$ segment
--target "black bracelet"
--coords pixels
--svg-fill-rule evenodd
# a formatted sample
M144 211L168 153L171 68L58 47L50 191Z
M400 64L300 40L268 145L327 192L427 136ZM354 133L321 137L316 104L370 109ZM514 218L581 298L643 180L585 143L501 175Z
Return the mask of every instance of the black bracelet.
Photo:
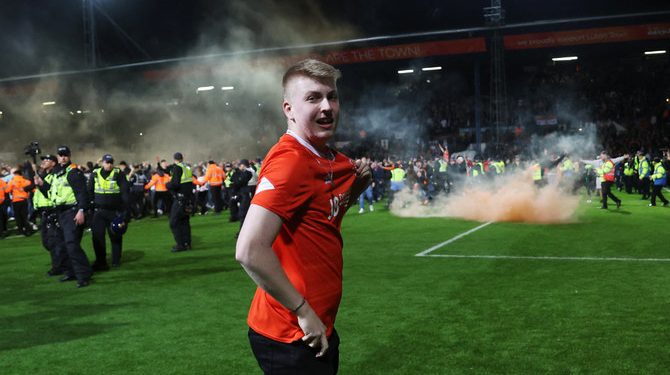
M302 301L295 309L293 309L291 310L293 314L296 314L299 309L306 303L306 299L304 297Z

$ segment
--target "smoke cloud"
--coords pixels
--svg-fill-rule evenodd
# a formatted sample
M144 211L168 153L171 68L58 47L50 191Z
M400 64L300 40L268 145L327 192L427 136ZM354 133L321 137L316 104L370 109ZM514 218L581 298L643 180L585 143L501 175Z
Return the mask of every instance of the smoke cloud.
M286 129L286 122L281 110L281 77L288 63L297 59L276 54L234 54L229 56L193 60L179 64L152 66L154 80L141 72L129 70L43 79L38 82L22 82L13 89L0 90L0 109L3 113L0 123L0 161L14 162L22 159L23 147L33 140L39 140L44 152L54 152L58 144L67 144L72 148L75 162L96 161L105 153L112 153L116 159L137 162L152 161L156 155L169 160L175 151L183 152L187 161L214 160L262 157ZM261 48L300 45L357 37L354 28L330 18L311 0L280 3L268 0L253 1L236 1L223 5L210 5L210 16L200 24L201 34L187 56L214 55ZM44 64L43 72L57 70L59 65L51 60ZM307 56L314 51L303 49L289 52L292 56ZM198 87L214 86L211 90L196 91ZM41 105L54 100L56 105ZM221 90L232 86L233 90Z
M577 211L579 204L579 196L572 194L572 189L579 174L559 176L555 169L544 175L549 182L546 186L539 188L535 186L529 162L523 168L492 179L481 177L476 180L460 181L461 189L447 196L439 195L429 204L425 204L416 189L406 189L397 194L391 206L392 213L399 216L408 217L451 217L484 222L519 222L549 224L573 222L577 220ZM551 159L552 155L566 154L576 164L580 159L592 159L595 152L595 131L569 136L551 135L533 140L529 153L535 155L533 160L540 161Z

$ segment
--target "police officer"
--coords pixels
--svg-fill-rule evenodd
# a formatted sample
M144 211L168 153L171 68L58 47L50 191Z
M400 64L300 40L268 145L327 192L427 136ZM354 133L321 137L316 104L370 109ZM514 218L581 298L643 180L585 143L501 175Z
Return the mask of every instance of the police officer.
M60 146L57 150L57 159L59 164L54 170L51 182L42 180L38 175L35 181L43 194L53 201L58 222L68 260L66 262L67 268L61 281L77 281L77 288L89 286L92 276L92 270L87 257L80 244L84 228L85 216L84 212L88 209L89 200L86 188L86 180L84 174L76 165L71 163L71 150L66 146Z
M174 153L174 163L171 169L171 179L166 186L173 194L173 201L170 214L169 222L172 233L176 243L171 252L178 252L192 249L191 237L190 216L193 210L193 178L191 168L183 163L183 156L180 152Z
M36 189L33 196L33 206L37 215L41 217L40 224L40 232L43 247L50 253L51 261L51 267L47 272L48 276L62 275L67 268L65 262L67 258L63 247L64 243L61 232L58 227L57 215L53 201L43 194L40 189ZM51 183L54 176L51 172L57 164L57 158L53 155L48 154L41 157L41 164L38 173L41 179Z
M93 196L94 212L91 227L93 248L95 252L96 260L92 265L93 271L101 271L110 270L106 258L106 244L105 233L108 232L112 248L112 267L119 267L121 262L122 248L122 235L116 233L111 230L111 224L116 219L120 217L124 224L129 221L129 186L125 174L118 168L114 167L114 160L111 154L105 154L102 158L101 167L94 169L89 180L88 187L89 196Z

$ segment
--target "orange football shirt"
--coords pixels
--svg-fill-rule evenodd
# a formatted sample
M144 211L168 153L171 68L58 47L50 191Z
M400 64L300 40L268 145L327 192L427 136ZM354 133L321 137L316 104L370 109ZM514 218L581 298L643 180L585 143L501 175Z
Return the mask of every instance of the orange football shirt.
M327 328L327 335L331 336L342 293L342 249L343 243L340 231L341 222L347 208L350 190L355 180L355 165L349 158L335 151L333 160L321 157L310 144L289 130L269 152L263 162L255 195L251 203L264 207L282 218L283 223L272 247L289 279L298 292L307 300ZM255 293L247 320L250 328L262 335L279 342L289 343L302 339L303 333L294 314L259 287Z

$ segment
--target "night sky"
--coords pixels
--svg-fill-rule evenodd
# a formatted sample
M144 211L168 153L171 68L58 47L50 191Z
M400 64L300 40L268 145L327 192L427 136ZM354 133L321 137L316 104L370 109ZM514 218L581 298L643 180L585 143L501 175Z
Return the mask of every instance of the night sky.
M236 18L232 1L128 0L97 0L98 6L113 19L147 52L149 59L125 39L99 11L96 15L99 65L103 66L163 58L179 57L189 53L198 42L202 42L201 33L218 25L222 20ZM84 68L82 9L81 0L47 0L37 1L3 0L0 4L0 77ZM426 0L412 1L369 0L364 2L352 0L326 1L299 0L290 2L294 9L299 9L299 14L292 14L290 21L298 27L302 22L311 22L315 9L333 25L350 25L357 37L479 26L483 26L482 7L488 5L489 1L450 1ZM583 17L635 12L670 10L670 1L648 0L627 1L583 0L544 1L534 0L502 0L507 13L507 23L574 17ZM240 23L253 31L263 27L260 23L239 19ZM257 47L282 45L276 40L257 40ZM263 2L258 2L258 13L266 17L274 17L273 11L263 9ZM326 41L315 35L311 42Z

